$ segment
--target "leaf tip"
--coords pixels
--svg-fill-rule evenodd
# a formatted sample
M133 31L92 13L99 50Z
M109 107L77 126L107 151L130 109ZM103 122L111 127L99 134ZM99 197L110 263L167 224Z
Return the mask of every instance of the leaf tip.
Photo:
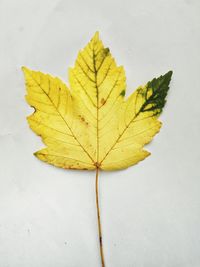
M24 73L27 69L25 66L22 66L21 69Z
M32 154L38 159L41 159L42 161L40 153L38 152L40 151L37 151Z
M173 70L171 70L167 73L170 73L172 75L173 74Z
M171 70L169 71L163 76L168 77L168 78L170 81L173 73L173 71Z
M145 158L151 156L151 152L150 152L146 150L144 150Z
M22 66L21 69L23 71L24 75L29 72L31 71L27 68L28 67Z
M93 41L98 41L99 39L99 31L96 31L93 37L92 38Z
M39 159L44 161L45 160L45 156L40 152L42 151L37 151L33 153L34 156Z

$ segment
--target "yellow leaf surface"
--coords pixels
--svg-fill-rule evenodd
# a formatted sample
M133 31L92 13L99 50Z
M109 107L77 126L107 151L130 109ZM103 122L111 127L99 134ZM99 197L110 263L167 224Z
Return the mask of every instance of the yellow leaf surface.
M34 154L41 160L62 168L71 169L86 169L90 170L98 168L104 170L123 169L135 164L147 157L150 153L143 149L144 145L150 142L161 126L161 122L157 119L162 110L169 87L172 71L170 71L164 75L154 79L143 86L141 86L127 99L125 99L126 81L124 68L117 65L108 48L105 48L99 37L98 31L84 49L80 51L76 60L74 67L69 69L69 87L58 78L41 72L29 70L28 68L23 67L26 83L27 92L26 99L30 106L34 107L35 112L27 118L32 130L41 137L46 147Z

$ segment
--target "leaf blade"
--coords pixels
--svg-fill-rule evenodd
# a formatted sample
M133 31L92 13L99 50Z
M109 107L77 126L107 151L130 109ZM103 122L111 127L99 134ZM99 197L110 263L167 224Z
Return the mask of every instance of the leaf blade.
M25 76L27 91L26 101L35 108L35 112L27 118L30 126L35 133L41 136L46 148L36 152L36 156L40 159L56 166L65 168L84 169L92 169L99 168L105 170L110 170L126 168L137 163L151 154L143 149L144 145L150 142L154 136L160 130L161 122L157 119L164 107L171 77L172 71L167 72L166 74L150 81L145 85L140 87L127 99L125 99L126 85L126 79L124 70L122 66L117 66L108 48L105 48L97 32L88 44L79 53L76 61L74 67L69 69L70 90L60 79L49 75L23 68Z
M27 118L30 128L37 134L42 137L43 141L49 148L56 147L56 150L54 154L59 151L59 142L62 142L63 158L67 157L66 156L66 142L68 142L75 147L79 146L79 150L77 153L77 148L70 148L70 153L76 153L77 162L81 160L82 157L86 157L87 164L93 164L92 158L88 152L79 140L78 136L74 134L73 128L73 122L76 118L73 113L72 106L72 99L70 93L65 84L62 83L62 81L49 75L44 74L40 72L32 71L26 68L23 68L24 73L26 81L27 93L26 97L27 101L35 110L35 112ZM39 157L40 153L35 153L36 156L45 161L51 164L56 165L52 159L47 157L47 150L45 150L45 157ZM55 141L53 147L51 142L49 142L50 138L54 138ZM69 165L64 164L63 167L64 168ZM37 92L37 100L36 97L35 92ZM44 102L40 102L42 98ZM70 167L74 169L74 165ZM85 165L81 167L86 168ZM61 97L58 96L61 94ZM64 102L62 105L62 101Z
M166 101L167 92L169 89L169 85L173 71L169 71L163 76L156 78L149 82L144 86L139 87L124 103L124 115L122 112L121 121L121 132L118 137L110 148L101 162L102 169L113 169L112 165L108 166L109 161L112 162L112 155L111 153L118 144L118 151L126 145L129 145L128 144L138 146L138 150L151 141L155 134L159 132L161 126L161 122L157 118L161 113L163 108ZM138 155L138 160L135 159L135 153L132 149L132 154L133 162L129 161L124 162L124 165L120 168L126 168L142 160L148 156L148 152L143 154ZM130 147L118 153L118 157L124 157L123 154L129 154ZM127 144L127 138L129 138L129 143ZM113 161L115 156L113 155ZM107 159L108 156L111 159ZM149 108L149 104L151 107Z

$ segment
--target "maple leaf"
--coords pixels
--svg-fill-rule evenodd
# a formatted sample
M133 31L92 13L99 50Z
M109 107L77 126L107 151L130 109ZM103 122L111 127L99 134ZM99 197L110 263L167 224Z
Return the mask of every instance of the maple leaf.
M98 169L107 170L123 169L135 164L147 157L150 153L143 148L145 144L149 143L161 127L161 123L158 118L165 104L165 99L169 88L172 72L171 70L164 75L149 81L146 85L140 86L125 100L126 80L123 66L117 66L108 48L105 48L97 32L84 49L80 51L76 60L74 67L69 69L69 87L58 78L37 71L33 71L23 67L26 83L27 92L26 99L29 104L36 109L34 113L28 117L28 122L32 130L41 137L46 146L45 148L35 153L36 157L45 162L67 169L78 169L97 170L96 181L96 190L98 191L97 184L98 180ZM100 247L102 245L101 228L99 224ZM99 207L97 202L98 215L99 215ZM98 203L98 192L97 193L97 201Z

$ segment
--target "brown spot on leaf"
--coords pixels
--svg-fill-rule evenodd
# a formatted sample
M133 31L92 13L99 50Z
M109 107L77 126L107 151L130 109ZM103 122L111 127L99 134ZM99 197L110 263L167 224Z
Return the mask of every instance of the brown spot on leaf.
M88 123L83 116L79 115L80 120L86 124L88 127Z
M101 100L102 107L105 103L106 103L106 101L103 97Z

